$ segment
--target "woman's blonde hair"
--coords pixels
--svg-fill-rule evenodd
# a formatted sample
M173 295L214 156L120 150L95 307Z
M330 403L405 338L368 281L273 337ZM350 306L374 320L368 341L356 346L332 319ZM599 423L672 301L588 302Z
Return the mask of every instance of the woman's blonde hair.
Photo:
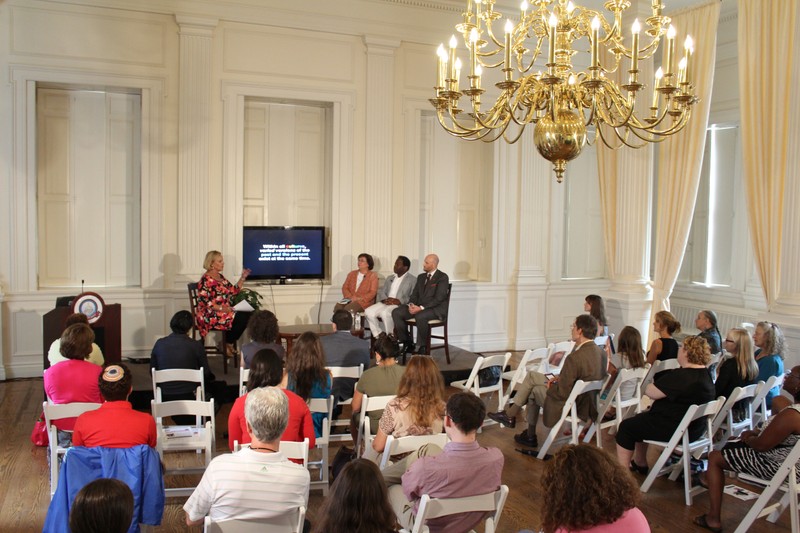
M203 268L206 270L210 270L212 264L217 258L222 256L222 253L216 250L210 250L205 256L203 263Z
M659 322L663 326L667 328L669 335L672 335L677 332L680 332L681 328L681 324L680 323L673 314L668 311L663 310L656 313L655 317L655 321Z
M444 382L441 372L432 358L424 356L414 356L409 361L399 384L397 394L398 399L408 399L408 409L415 424L425 427L430 427L436 419L444 416Z
M683 348L687 355L687 359L690 364L693 364L707 366L710 361L711 354L709 345L705 339L699 336L687 336L683 341Z
M754 345L752 337L746 328L733 328L727 333L727 337L733 341L735 349L732 353L736 361L739 375L742 379L753 380L756 378L759 372L758 365L754 357Z

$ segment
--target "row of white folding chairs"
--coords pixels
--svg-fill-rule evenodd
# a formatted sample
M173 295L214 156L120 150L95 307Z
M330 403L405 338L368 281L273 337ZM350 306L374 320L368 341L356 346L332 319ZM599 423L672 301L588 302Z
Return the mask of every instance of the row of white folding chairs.
M250 520L244 520L232 519L221 521L214 521L208 516L205 517L204 528L204 533L262 533L265 531L272 533L301 533L303 530L306 509L303 505L286 514L268 519Z

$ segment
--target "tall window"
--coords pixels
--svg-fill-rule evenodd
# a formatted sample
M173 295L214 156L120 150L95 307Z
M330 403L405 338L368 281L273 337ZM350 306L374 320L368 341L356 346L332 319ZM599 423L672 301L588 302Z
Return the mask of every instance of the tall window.
M748 242L745 207L741 174L741 144L738 125L711 125L707 131L700 181L690 234L680 276L683 281L710 286L729 286L733 284L733 267L739 256L740 262L745 256L743 243Z
M493 174L493 144L466 141L447 134L440 126L434 114L427 111L422 114L421 135L420 248L418 258L433 250L453 268L448 273L453 280L472 280L487 281L491 279L492 252Z
M245 103L244 194L244 225L330 225L330 207L332 110L330 105L305 102L279 102L257 98L248 98Z
M37 92L37 206L38 228L38 287L77 287L84 283L89 286L118 287L141 285L140 153L141 133L141 95L137 94L57 87L38 87Z

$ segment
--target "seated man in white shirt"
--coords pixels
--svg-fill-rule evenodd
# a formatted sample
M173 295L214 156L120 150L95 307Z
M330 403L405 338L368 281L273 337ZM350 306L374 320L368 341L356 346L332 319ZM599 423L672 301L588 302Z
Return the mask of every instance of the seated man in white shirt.
M216 521L233 519L252 520L276 518L291 513L300 506L307 506L309 491L310 477L307 469L290 461L279 451L280 437L288 424L288 399L280 389L275 387L262 387L249 392L245 404L245 415L247 430L251 438L251 446L232 454L221 455L212 460L197 487L184 506L187 526L202 525L206 514Z
M415 286L416 278L408 273L410 268L410 260L405 256L397 256L393 269L393 274L387 277L383 287L378 293L376 303L368 307L365 311L365 315L368 321L372 336L377 338L381 331L394 336L394 322L392 318L392 311L399 306L407 304Z

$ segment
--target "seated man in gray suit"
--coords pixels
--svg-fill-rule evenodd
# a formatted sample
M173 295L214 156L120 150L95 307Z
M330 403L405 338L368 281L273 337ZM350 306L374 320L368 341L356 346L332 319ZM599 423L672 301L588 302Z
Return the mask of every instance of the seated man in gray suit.
M369 342L351 334L350 330L352 326L352 316L349 311L342 309L334 312L331 320L335 332L320 338L327 367L356 367L363 363L365 369L369 367L370 359ZM352 398L357 378L334 378L332 386L332 393L337 402Z
M391 312L399 306L407 304L415 285L416 279L409 273L410 261L407 257L401 255L397 257L393 268L394 274L387 277L383 287L378 293L377 302L366 309L365 314L368 321L372 336L377 338L380 333L394 334L394 323Z

